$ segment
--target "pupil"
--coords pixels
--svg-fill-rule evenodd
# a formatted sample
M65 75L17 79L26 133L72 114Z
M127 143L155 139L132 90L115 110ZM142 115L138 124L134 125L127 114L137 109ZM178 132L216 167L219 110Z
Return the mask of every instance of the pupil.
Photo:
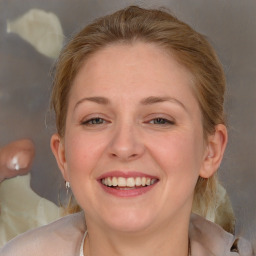
M156 123L164 124L165 122L165 120L161 118L157 118L156 121Z
M97 124L100 123L100 118L96 118L93 120L93 124Z

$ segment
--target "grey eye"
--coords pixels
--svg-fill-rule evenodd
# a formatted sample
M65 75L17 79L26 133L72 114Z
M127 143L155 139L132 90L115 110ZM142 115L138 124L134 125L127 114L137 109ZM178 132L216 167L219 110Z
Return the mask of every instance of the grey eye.
M98 117L96 118L92 118L83 122L82 124L85 125L95 125L102 124L106 121L103 119Z

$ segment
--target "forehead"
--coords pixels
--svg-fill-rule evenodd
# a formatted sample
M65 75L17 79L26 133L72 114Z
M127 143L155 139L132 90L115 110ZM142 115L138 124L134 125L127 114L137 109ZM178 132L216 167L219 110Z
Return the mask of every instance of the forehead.
M136 87L136 92L140 89L145 89L158 90L161 94L161 89L165 90L167 85L169 90L174 89L184 90L185 89L190 91L193 86L193 76L186 68L179 63L171 52L155 44L152 44L140 42L133 42L135 43L124 44L120 43L107 46L95 53L87 59L84 62L76 77L75 77L71 91L74 91L80 87L88 93L92 93L97 90L106 91L104 90L118 89L123 92L123 90L134 88Z

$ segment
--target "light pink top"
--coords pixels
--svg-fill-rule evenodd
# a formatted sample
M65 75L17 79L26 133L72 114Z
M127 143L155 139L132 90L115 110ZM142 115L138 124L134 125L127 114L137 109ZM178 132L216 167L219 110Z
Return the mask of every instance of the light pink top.
M27 232L15 238L5 245L0 252L0 256L79 256L81 246L86 230L85 222L83 213L76 213L62 218L50 224ZM236 243L237 250L234 250L233 245L236 239L233 235L224 231L221 227L206 220L198 215L192 214L190 223L189 232L191 243L191 256L253 256L252 246L249 242L241 238L240 237ZM240 252L234 252L238 250Z

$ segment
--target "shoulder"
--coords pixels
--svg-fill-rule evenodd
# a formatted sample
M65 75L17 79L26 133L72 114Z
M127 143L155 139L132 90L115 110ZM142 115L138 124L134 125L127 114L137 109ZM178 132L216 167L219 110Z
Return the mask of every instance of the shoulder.
M247 241L245 239L236 237L230 233L229 233L224 230L219 226L195 214L192 214L191 217L189 235L190 235L191 243L192 254L197 254L195 255L202 256L206 255L208 256L212 255L225 256L254 256L251 244Z
M76 213L62 218L52 223L30 231L16 237L6 244L0 251L0 256L31 256L38 256L45 255L58 256L73 255L77 252L79 252L80 246L85 230L85 222L83 213Z

